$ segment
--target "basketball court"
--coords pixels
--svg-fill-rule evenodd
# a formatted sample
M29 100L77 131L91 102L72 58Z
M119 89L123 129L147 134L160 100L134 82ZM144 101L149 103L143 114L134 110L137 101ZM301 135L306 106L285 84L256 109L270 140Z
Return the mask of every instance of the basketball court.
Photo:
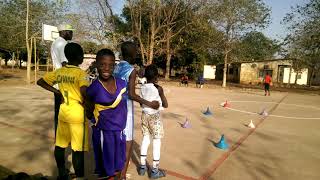
M318 170L320 162L320 130L320 95L274 92L269 97L265 97L263 91L255 90L246 93L239 89L231 89L223 90L217 87L206 88L202 89L179 87L175 85L164 85L169 104L169 108L162 112L162 117L164 122L165 136L162 143L160 167L167 170L167 177L161 179L211 179L220 180L247 179L320 179L320 174ZM39 87L33 86L6 86L0 85L0 137L0 162L1 168L17 172L23 171L33 175L39 173L51 177L55 177L57 173L53 156L54 143L53 122L53 95ZM139 123L140 121L141 109L136 103L135 110L135 131L134 154L127 175L128 179L149 179L146 174L143 178L137 174L136 168L139 162L140 154L139 148L142 136ZM93 174L94 164L92 150L86 157L86 172L88 179L94 179ZM214 146L219 141L223 133L229 147L226 151ZM148 152L148 162L152 164L152 145ZM188 119L191 127L182 129L181 125ZM208 108L212 111L213 116L206 116L202 113ZM219 105L227 100L230 105L229 109ZM253 129L246 127L252 120L257 128ZM268 116L258 115L264 109L268 112Z

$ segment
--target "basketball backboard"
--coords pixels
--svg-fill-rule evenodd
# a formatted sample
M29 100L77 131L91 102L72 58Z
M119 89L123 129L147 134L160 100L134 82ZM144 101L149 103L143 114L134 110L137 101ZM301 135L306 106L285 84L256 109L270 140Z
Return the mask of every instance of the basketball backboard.
M42 24L42 39L46 41L54 41L57 37L58 39L59 35L58 28L55 26L48 25L46 24Z

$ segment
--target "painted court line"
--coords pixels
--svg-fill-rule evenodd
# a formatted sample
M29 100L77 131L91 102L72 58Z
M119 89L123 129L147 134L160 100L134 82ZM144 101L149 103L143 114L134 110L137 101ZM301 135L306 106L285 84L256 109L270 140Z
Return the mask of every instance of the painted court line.
M223 155L219 157L219 159L214 162L208 169L199 179L200 180L207 180L210 176L214 174L214 173L227 158L251 135L259 126L267 117L268 116L264 116L259 119L260 121L256 124L256 128L254 129L250 129L246 134L236 141L236 143L226 152L222 154ZM282 101L286 98L288 94L286 94L270 111L270 113L276 109Z
M315 106L305 105L296 104L286 103L280 103L283 105L295 106L300 107L307 108L311 108L315 109L320 110L320 108ZM279 104L279 102L267 101L228 101L231 102L247 102L251 103L249 102L254 103L264 103L268 104L266 103L271 104Z
M274 117L282 118L293 119L298 119L313 120L320 120L320 117L314 117L316 118L308 117L295 117L289 116L275 115L271 115L273 114L267 116ZM236 109L227 107L226 109L243 113L255 115L260 115L257 113L251 112L243 110Z

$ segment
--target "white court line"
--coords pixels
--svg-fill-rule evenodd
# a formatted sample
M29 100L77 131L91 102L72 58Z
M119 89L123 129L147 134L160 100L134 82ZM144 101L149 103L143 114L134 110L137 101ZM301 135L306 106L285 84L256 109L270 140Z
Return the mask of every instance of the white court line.
M282 118L293 119L298 119L313 120L319 120L320 118L320 117L313 118L309 117L311 118L305 117L296 117L288 116L274 115L271 114L267 116L274 117ZM258 115L262 116L258 113L253 112L242 110L237 109L226 107L228 108L225 108L230 110L239 112L253 115ZM237 101L232 101L235 102ZM280 103L275 103L278 104ZM230 100L229 102L231 102Z
M284 103L281 102L281 103L269 101L264 102L260 101L227 101L230 102L247 102L258 103L262 103L277 104L286 105L299 107L308 108L312 108L320 110L320 107L318 107L307 105L300 105L296 104Z

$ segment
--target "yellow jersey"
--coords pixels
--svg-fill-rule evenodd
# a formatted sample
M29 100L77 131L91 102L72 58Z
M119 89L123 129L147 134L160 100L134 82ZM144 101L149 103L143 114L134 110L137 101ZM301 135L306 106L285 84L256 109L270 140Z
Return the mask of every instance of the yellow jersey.
M62 93L64 99L64 103L60 105L59 116L58 120L71 123L83 123L85 119L83 104L83 98L80 92L80 87L89 85L89 81L86 72L82 70L76 66L68 65L52 72L47 73L43 78L45 82L46 82L50 85L58 84L60 92Z

